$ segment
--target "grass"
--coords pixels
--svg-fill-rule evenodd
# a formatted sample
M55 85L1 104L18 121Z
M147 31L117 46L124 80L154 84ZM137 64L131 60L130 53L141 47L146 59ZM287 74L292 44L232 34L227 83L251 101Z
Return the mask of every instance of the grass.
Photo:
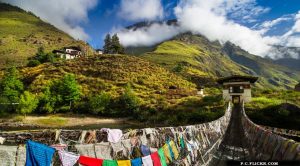
M300 72L298 71L292 70L285 67L274 64L270 61L257 56L252 55L245 51L244 51L237 47L232 46L227 48L225 51L223 46L217 42L212 42L202 36L185 33L186 34L181 34L175 37L170 41L166 41L158 45L156 49L143 54L141 57L150 61L158 64L176 73L181 75L187 79L200 86L215 86L214 81L217 78L221 76L227 76L235 74L246 75L259 75L259 80L254 86L261 89L267 88L287 90L285 89L292 89L298 83L297 80L300 80ZM181 70L177 70L179 65L181 66Z
M252 102L248 104L246 104L246 107L250 109L262 109L267 107L274 106L281 104L283 101L279 99L275 98L269 98L264 96L262 97L258 97L252 98Z
M199 86L210 86L215 85L214 79L215 79L221 76L225 76L235 74L244 74L245 71L250 72L248 68L239 65L232 61L226 56L223 55L220 45L211 43L205 40L205 38L193 35L183 34L182 37L185 40L176 38L172 40L164 42L158 46L153 52L144 53L141 57L155 63L159 64L164 67L182 76L191 81ZM182 69L178 72L178 66L180 65Z
M42 119L39 119L35 121L36 125L43 126L53 127L58 126L63 126L68 122L66 118L59 117L53 116L49 117L46 117Z
M151 105L151 100L156 100L159 96L168 99L169 104L174 102L169 99L172 98L173 91L169 88L173 86L177 87L179 98L174 101L179 100L187 95L194 95L196 92L196 85L174 74L163 68L142 59L135 57L123 55L102 55L102 56L87 58L76 59L63 62L58 62L54 64L48 63L33 67L26 67L21 69L21 74L23 75L24 81L29 90L34 93L40 93L44 87L52 81L61 78L64 74L69 73L76 75L76 81L80 84L82 93L82 98L85 98L91 95L99 94L101 91L109 93L114 98L116 98L122 94L127 83L131 83L134 91L138 97L142 99L144 105Z
M263 125L276 127L281 128L300 130L300 92L292 91L282 91L266 90L262 91L254 90L254 96L251 102L246 104L245 107L247 115L252 119L255 123Z
M12 64L19 66L23 66L27 64L27 58L35 55L37 51L38 47L43 46L46 52L50 52L54 49L59 49L59 48L71 45L80 45L82 46L86 44L81 41L77 41L65 33L59 30L55 27L43 21L39 18L34 15L23 10L19 8L11 6L6 4L0 3L0 64L0 68L3 68L7 66L7 63Z

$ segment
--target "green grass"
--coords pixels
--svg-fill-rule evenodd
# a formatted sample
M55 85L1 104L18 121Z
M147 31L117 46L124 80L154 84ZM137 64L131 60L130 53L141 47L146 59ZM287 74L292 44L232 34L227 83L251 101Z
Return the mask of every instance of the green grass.
M245 104L245 109L247 114L255 123L263 125L276 127L281 128L300 130L299 125L300 127L300 92L281 90L283 91L266 90L262 91L255 89L253 95L255 96L250 103ZM291 104L285 104L289 102Z
M19 66L23 66L27 64L27 58L35 55L37 51L38 47L44 46L46 52L50 52L54 49L59 49L59 48L71 45L81 45L81 46L85 45L83 42L74 40L74 39L65 33L59 30L53 26L43 21L39 18L34 15L16 7L0 3L0 64L0 68L6 67L7 63L12 64Z
M261 89L267 88L287 90L285 89L292 89L298 83L297 80L300 80L300 72L298 71L292 70L285 67L274 64L270 61L257 56L252 55L247 52L242 50L238 47L224 47L217 42L211 42L202 36L185 33L186 34L181 34L168 41L166 41L158 45L155 50L143 54L141 57L150 61L158 64L184 77L200 86L208 86L215 85L214 80L221 76L227 76L235 74L244 75L259 75L259 80L254 86ZM177 70L179 65L183 68L179 71ZM229 50L224 50L226 48Z
M142 99L144 105L152 105L152 100L159 98L157 97L171 98L173 92L168 87L175 86L180 90L179 95L182 95L182 98L187 95L194 95L196 90L196 85L174 74L163 68L142 59L135 57L123 55L103 55L97 57L78 59L62 62L58 62L55 64L47 63L34 67L26 67L21 69L21 73L29 90L34 93L40 93L44 87L52 81L61 78L64 74L69 73L76 75L76 81L80 84L82 93L82 98L85 98L91 95L96 95L103 91L109 93L114 98L116 98L122 94L127 83L131 83L135 93ZM171 104L171 99L167 101Z
M68 121L64 118L52 116L51 117L47 117L42 119L38 119L35 123L37 124L35 125L46 126L52 127L59 126L64 126Z
M254 99L253 97L251 103L248 104L247 102L246 106L247 108L252 109L260 109L272 106L275 106L281 104L283 101L280 99L275 98L259 97L255 97Z
M204 45L201 37L192 37L195 42L187 43L176 39L164 42L157 47L153 52L149 52L142 55L141 57L152 62L159 64L164 67L172 71L176 71L176 73L195 83L199 86L215 84L214 79L221 75L225 76L233 74L243 74L243 70L249 70L244 67L238 65L225 56L221 54L221 51L216 51L215 45ZM176 69L178 65L182 65L182 69L179 73Z
M200 51L199 51L197 46L195 45L188 45L182 42L176 41L167 41L158 46L154 52L154 53L159 54L169 54L185 56L189 56L193 57L193 56L201 54L200 53Z

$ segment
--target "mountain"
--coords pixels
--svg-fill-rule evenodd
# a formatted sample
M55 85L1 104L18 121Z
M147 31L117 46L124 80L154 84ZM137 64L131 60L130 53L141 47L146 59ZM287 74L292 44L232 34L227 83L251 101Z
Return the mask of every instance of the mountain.
M4 68L6 63L13 63L18 66L22 66L26 64L27 58L34 55L39 47L43 46L46 52L47 52L67 46L72 46L72 45L85 47L86 45L84 42L75 40L70 36L64 32L58 29L50 24L43 21L41 19L30 12L27 12L17 7L8 4L0 3L0 68Z
M98 94L104 91L109 93L113 97L118 97L123 91L126 84L130 83L136 94L148 105L155 105L157 101L168 102L172 102L177 101L177 98L187 97L188 96L196 93L196 85L180 77L157 65L143 59L137 57L124 55L101 55L93 57L82 58L54 63L47 63L34 67L26 67L20 68L20 72L23 77L23 81L30 91L36 93L41 92L43 88L49 84L49 82L62 77L67 73L71 73L75 75L78 82L81 86L82 96L87 97L94 94Z
M300 48L298 47L291 47L277 46L273 46L273 47L272 51L271 51L269 56L273 56L278 57L273 61L277 64L278 64L289 67L296 70L300 71Z
M251 54L237 46L228 42L224 44L223 50L233 61L253 70L255 74L261 77L259 81L262 85L270 87L274 89L277 89L281 87L284 87L288 89L292 89L296 85L298 80L300 80L300 71L296 71L290 68L274 63L274 60L260 57L255 55Z
M184 33L174 37L173 39L158 44L153 51L147 52L140 55L143 58L158 64L178 74L179 74L195 83L199 86L205 85L209 86L214 84L214 80L222 76L226 76L234 74L247 75L256 75L260 77L256 86L263 88L268 87L274 89L292 89L296 85L298 80L300 80L300 72L296 71L284 66L276 64L273 60L268 59L253 55L233 44L228 42L223 45L216 41L212 42L203 36L190 33Z

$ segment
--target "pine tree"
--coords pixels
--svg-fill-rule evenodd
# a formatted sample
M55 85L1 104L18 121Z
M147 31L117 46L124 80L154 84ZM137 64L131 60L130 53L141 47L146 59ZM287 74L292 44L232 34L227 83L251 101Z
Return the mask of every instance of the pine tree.
M112 37L111 41L112 53L117 54L124 54L124 49L122 45L120 44L119 37L118 38L117 34L114 34Z
M71 107L72 102L79 100L80 98L81 93L80 92L80 87L77 82L74 75L72 74L66 74L62 79L59 86L59 92L62 97L63 101L70 104L70 109Z
M112 53L111 52L111 41L112 43L111 39L112 41L110 34L107 34L104 41L103 53L106 54Z

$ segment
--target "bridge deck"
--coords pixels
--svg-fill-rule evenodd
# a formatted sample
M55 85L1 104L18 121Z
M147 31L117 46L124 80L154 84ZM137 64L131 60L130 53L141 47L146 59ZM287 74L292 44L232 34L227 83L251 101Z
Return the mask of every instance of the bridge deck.
M232 111L232 115L229 124L228 128L226 132L223 140L220 145L218 150L217 151L214 155L212 161L211 159L210 165L213 166L226 165L226 161L231 160L250 160L249 147L247 147L247 140L245 137L244 131L242 125L241 119L242 115L242 107L239 105L235 105Z

